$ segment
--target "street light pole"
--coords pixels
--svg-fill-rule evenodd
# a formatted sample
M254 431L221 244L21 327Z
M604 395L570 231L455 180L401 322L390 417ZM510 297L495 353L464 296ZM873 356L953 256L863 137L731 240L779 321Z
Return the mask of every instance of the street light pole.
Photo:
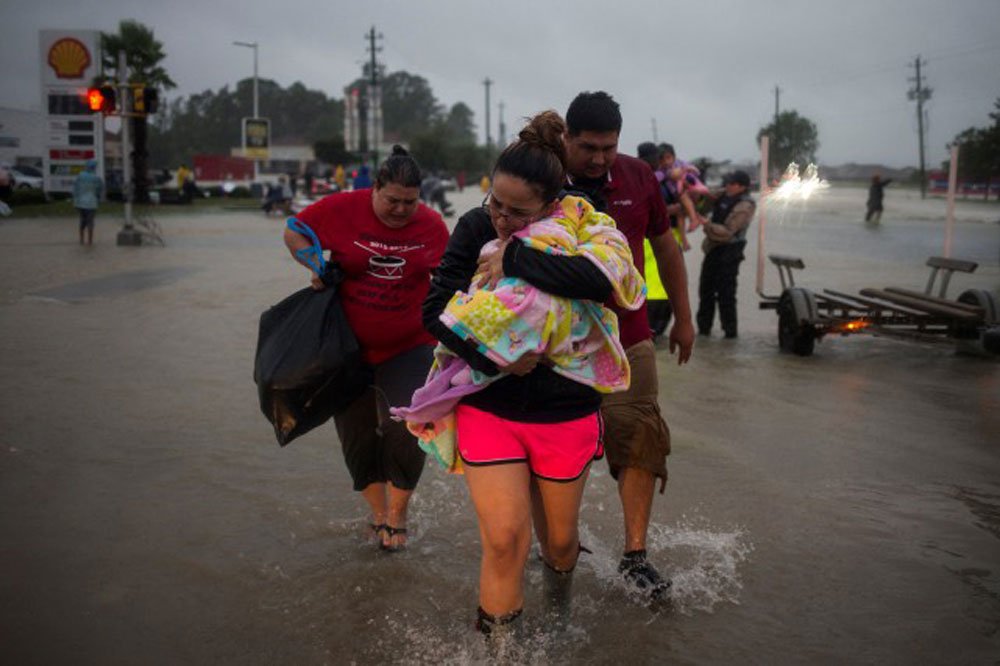
M253 49L253 115L254 119L259 118L258 77L258 42L250 42L234 41L232 44ZM259 164L257 159L253 159L254 171L254 182L259 181Z

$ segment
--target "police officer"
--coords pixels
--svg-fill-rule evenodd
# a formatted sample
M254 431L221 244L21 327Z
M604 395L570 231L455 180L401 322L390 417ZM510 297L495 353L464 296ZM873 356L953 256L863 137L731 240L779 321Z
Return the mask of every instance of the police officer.
M711 335L717 302L720 322L726 338L736 338L738 333L736 301L737 279L740 264L743 260L747 229L755 212L756 204L749 195L750 179L746 171L736 170L723 178L724 193L714 204L710 222L704 226L705 238L702 245L705 256L702 266L699 285L699 305L696 318L699 334L705 336Z

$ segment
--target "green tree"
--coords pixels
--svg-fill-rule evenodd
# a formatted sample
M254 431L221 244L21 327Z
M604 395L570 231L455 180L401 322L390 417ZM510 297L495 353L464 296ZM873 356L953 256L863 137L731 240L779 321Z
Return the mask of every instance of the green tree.
M235 91L226 86L216 91L207 91L171 101L165 110L163 119L158 119L151 133L151 144L158 166L175 166L182 163L189 164L195 154L228 154L241 143L241 118L253 115L252 78L238 81ZM272 80L259 80L260 111L262 116L270 118L272 139L275 143L292 142L314 144L318 141L328 141L341 133L343 122L343 101L328 98L323 92L309 89L297 81L286 90Z
M119 82L123 78L118 70L118 54L124 51L129 83L143 83L159 91L174 88L176 84L160 64L166 56L163 50L163 44L155 38L153 30L135 20L123 20L119 24L117 33L101 33L102 66L105 73L111 73ZM148 185L147 116L128 118L123 117L123 122L130 121L134 143L134 169L135 197L137 201L148 202Z
M425 130L413 136L410 142L410 151L424 169L440 170L451 168L450 151L450 144L448 134L448 129L444 123L437 122Z
M968 128L960 133L948 144L949 148L956 144L959 148L958 170L960 179L985 183L984 198L988 199L991 184L1000 177L1000 97L994 103L995 111L988 115L993 121L992 125L980 128Z
M450 142L458 144L470 143L475 144L476 138L475 129L475 125L473 121L474 113L464 102L458 102L451 107L444 122Z
M815 162L815 153L819 146L818 131L814 123L793 110L780 112L776 123L772 122L759 130L757 137L758 145L762 137L766 135L770 137L769 152L769 165L780 173L792 161L802 166Z
M316 141L313 145L314 154L317 160L330 164L343 164L355 161L359 158L352 153L346 150L344 137L339 134L330 139Z

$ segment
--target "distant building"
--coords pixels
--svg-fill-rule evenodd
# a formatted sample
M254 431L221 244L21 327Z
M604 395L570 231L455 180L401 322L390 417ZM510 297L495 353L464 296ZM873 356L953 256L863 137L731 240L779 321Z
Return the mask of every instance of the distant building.
M41 168L45 149L45 118L40 112L0 107L0 162L6 162L15 165L23 165Z
M965 179L958 179L956 186L956 194L964 198L973 197L987 198L991 196L1000 198L1000 181L976 181ZM933 170L928 173L928 192L933 195L947 195L949 174L943 170Z
M259 162L259 172L263 180L270 181L276 180L278 175L297 174L304 173L307 166L315 162L315 155L312 145L302 139L294 138L286 138L272 141L270 148L270 158ZM229 153L234 157L243 157L243 148L234 146Z

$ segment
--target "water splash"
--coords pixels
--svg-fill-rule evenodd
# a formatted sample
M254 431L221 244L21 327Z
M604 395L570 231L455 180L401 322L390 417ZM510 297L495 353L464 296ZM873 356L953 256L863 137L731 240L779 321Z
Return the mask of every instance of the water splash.
M738 603L743 584L739 569L753 551L753 546L744 530L737 527L720 529L703 519L682 517L681 521L673 527L651 523L647 539L650 559L663 575L673 580L671 609L689 616L695 612L711 612L721 603ZM588 544L594 552L592 557L581 558L581 565L592 568L602 585L620 590L626 596L632 594L616 568L620 555L616 546L610 547L596 540L585 525L581 527L581 541Z

